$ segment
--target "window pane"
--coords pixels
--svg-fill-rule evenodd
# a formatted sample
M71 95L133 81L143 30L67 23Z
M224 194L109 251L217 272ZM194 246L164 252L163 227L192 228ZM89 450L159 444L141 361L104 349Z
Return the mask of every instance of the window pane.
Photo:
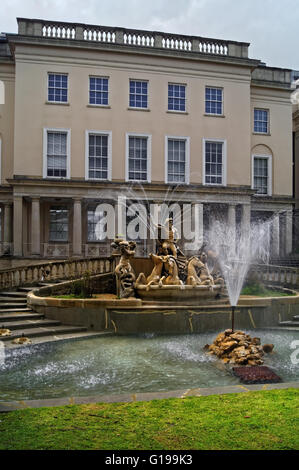
M263 133L268 133L268 110L254 109L254 132Z
M50 212L49 238L50 241L68 241L68 209L64 207L51 207Z
M91 104L104 105L108 105L108 78L98 77L90 77L89 82L89 103Z
M254 160L254 189L256 190L257 194L268 194L269 188L268 189L269 184L268 171L268 159L266 158L261 158L255 157Z
M130 80L129 107L147 108L148 106L148 82L142 81L140 81Z
M61 177L65 178L67 175L67 144L66 146L67 135L66 133L52 132L47 132L47 176L52 177Z
M67 102L68 98L67 99L68 89L68 77L67 75L55 74L49 74L48 77L48 101Z
M216 88L206 87L205 94L205 112L208 114L214 114L221 115L223 112L222 108L223 96L223 90L219 88Z
M205 184L222 184L223 164L223 142L205 142Z
M89 179L108 179L108 135L99 135L89 134Z
M186 107L185 100L185 90L186 86L185 85L173 84L168 84L168 110L183 111L185 111Z
M148 137L136 137L130 136L129 139L128 165L129 169L129 179L134 180L138 180L147 181L147 149Z
M181 139L168 139L168 182L185 182L185 170L186 148L186 141Z

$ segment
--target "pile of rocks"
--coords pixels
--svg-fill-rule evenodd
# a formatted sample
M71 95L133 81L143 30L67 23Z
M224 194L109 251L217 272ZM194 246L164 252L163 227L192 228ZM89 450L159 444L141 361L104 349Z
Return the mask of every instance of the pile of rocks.
M206 345L205 348L211 355L215 355L225 363L255 366L263 364L264 362L262 358L265 352L271 352L274 346L272 345L267 345L261 346L261 342L259 338L251 336L242 331L236 330L234 332L230 329L228 329L218 335L215 340L211 345Z

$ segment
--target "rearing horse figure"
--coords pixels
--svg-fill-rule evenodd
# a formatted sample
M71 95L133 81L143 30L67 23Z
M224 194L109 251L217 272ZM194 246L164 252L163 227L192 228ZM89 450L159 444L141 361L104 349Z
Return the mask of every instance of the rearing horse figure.
M210 286L214 285L214 280L210 273L208 268L206 264L207 257L206 257L205 253L201 253L200 259L194 255L188 262L187 269L188 272L186 284L189 285L203 285Z
M139 284L146 285L146 290L149 290L150 285L158 285L161 277L163 266L163 257L150 253L150 257L154 263L154 267L150 275L146 278L144 274L145 273L140 273L136 281L136 286L137 288Z
M183 285L183 282L179 279L178 272L178 268L176 260L173 256L169 255L165 255L167 256L162 256L164 264L165 269L168 274L168 276L165 275L160 279L159 286L162 287L162 285Z

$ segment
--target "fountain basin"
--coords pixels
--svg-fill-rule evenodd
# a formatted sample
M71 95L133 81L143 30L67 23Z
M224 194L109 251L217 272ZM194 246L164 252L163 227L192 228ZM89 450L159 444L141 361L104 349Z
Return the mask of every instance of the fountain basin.
M223 364L214 357L207 355L204 349L205 344L212 342L215 337L215 332L195 335L163 336L150 335L118 337L114 336L85 340L46 344L8 351L4 363L0 365L0 403L15 400L49 399L62 397L87 396L155 392L211 387L239 385L239 379ZM292 342L298 338L298 331L248 330L247 334L260 337L262 342L275 344L275 352L266 356L265 364L276 372L284 382L299 381L299 367L291 361L291 354L295 351L291 347Z
M178 304L198 305L198 301L215 299L220 293L222 289L221 285L208 286L200 285L190 286L192 285L184 285L180 286L176 285L164 285L161 287L158 285L152 285L147 287L146 285L139 285L136 289L137 294L142 300L151 301L161 301L174 302Z

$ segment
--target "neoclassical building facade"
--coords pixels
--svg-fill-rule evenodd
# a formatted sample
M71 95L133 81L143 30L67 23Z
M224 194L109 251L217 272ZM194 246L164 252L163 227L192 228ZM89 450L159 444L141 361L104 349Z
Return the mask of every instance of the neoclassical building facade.
M105 215L97 206L104 203L117 207L119 196L148 205L167 201L195 206L195 221L202 236L218 213L244 234L249 233L250 223L257 219L271 219L270 243L273 257L292 252L292 221L293 199L291 70L268 67L248 55L249 43L156 32L18 18L18 33L0 35L0 79L2 83L4 99L0 106L0 203L1 215L0 256L7 256L45 259L74 256L96 256L110 254L110 242L100 237L96 229ZM152 240L138 243L138 255L145 255L152 247ZM121 234L120 221L116 216L115 231Z

